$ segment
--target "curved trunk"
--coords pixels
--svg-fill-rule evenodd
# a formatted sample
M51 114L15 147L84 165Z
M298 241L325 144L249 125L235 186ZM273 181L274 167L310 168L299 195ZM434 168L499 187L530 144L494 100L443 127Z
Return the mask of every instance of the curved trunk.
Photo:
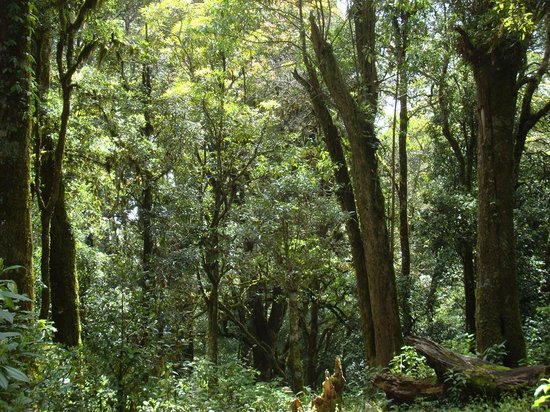
M344 81L331 47L323 38L313 18L311 18L312 32L312 41L323 78L342 118L348 135L351 149L351 171L361 231L365 243L366 263L375 342L375 364L385 367L402 346L402 340L394 272L385 220L384 200L380 184L376 151L379 143L375 136L373 125L367 121L367 117L361 111L351 95Z

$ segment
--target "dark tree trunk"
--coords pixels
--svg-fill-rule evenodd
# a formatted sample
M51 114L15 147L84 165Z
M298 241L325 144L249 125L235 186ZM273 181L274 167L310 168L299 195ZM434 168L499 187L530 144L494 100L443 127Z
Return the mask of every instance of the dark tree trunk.
M319 349L318 345L319 341L319 304L317 296L313 296L310 304L309 315L309 321L307 324L304 318L305 339L306 357L306 366L305 370L306 378L306 384L312 388L316 385L318 378L317 370ZM319 280L316 276L314 280L311 288L314 293L319 293Z
M210 293L207 300L208 330L208 336L207 351L208 359L212 364L216 365L218 364L219 344L219 331L218 327L219 309L219 284L214 281L211 285Z
M251 288L249 295L249 305L251 312L250 330L253 334L262 345L253 344L253 367L260 372L260 379L267 381L272 379L279 372L277 371L278 365L274 364L275 355L277 352L277 338L285 317L286 307L286 301L283 297L283 290L279 287L273 287L271 299L272 301L268 319L266 316L268 311L262 298L257 288Z
M517 93L516 80L521 62L524 56L517 46L506 44L506 48L502 47L472 63L477 88L479 120L478 163L478 188L477 285L476 296L477 314L476 325L478 350L482 351L494 344L504 342L508 353L505 358L505 365L516 366L521 359L525 359L526 351L520 316L515 253L515 238L513 218L514 196L514 122L516 110Z
M411 261L409 235L408 206L408 169L407 140L409 119L408 114L408 78L407 57L409 22L408 12L399 11L399 17L394 18L394 28L396 39L396 53L399 83L398 98L400 103L398 144L399 150L399 181L398 188L399 210L399 230L401 253L401 281L400 300L402 312L403 334L406 336L411 334L413 323L410 305L411 285Z
M474 255L473 257L474 250L472 242L468 239L466 239L461 242L462 255L461 253L463 268L463 279L465 298L465 310L466 332L475 335L476 330L475 325L475 312L476 308L475 301L475 274Z
M30 91L31 75L30 48L31 25L30 18L30 2L26 0L5 0L0 3L0 162L0 255L6 267L17 265L22 267L9 271L1 276L15 280L19 293L28 294L31 301L21 303L25 309L32 309L34 296L34 282L32 272L32 255L30 185L31 95Z
M365 244L368 280L375 341L375 364L385 366L400 349L402 344L395 278L385 222L384 200L379 179L376 152L379 143L375 136L373 126L354 101L344 81L331 47L324 39L314 19L310 18L312 33L312 41L323 78L342 118L349 137L351 152L351 169L361 230Z
M76 260L75 241L69 221L66 208L64 183L62 181L51 224L51 255L50 260L51 276L50 280L51 290L51 311L52 319L57 330L55 334L55 340L68 346L78 346L81 342L81 328L79 308L78 280L76 272Z
M144 177L141 203L140 208L140 221L143 239L142 260L143 275L142 280L142 285L145 296L151 287L151 259L153 255L154 243L152 225L153 196L152 187L153 184L150 178Z

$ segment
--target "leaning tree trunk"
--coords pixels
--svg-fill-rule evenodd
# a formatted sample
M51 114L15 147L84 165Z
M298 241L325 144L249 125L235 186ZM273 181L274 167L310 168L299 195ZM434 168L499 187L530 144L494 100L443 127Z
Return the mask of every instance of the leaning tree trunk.
M316 73L308 57L304 55L304 62L307 68L308 80L304 79L295 71L294 76L304 87L308 93L318 122L321 127L326 147L332 161L335 165L334 176L338 186L336 194L340 206L349 216L346 222L346 230L351 248L352 260L356 279L357 293L360 315L364 354L369 364L373 363L375 354L374 329L371 309L364 243L361 234L357 213L353 189L339 131L334 123L328 108L327 103Z
M365 244L368 280L375 341L375 365L386 366L392 358L401 348L402 340L394 272L385 220L384 200L380 184L376 151L379 143L375 136L374 128L351 95L345 83L331 47L324 39L313 17L309 19L312 27L311 38L323 78L341 116L348 134L351 150L351 169L361 230Z
M31 34L30 4L28 0L5 0L0 3L0 167L0 257L4 262L4 267L21 266L4 274L16 282L19 293L27 294L32 301L22 303L25 309L31 309L34 296L34 289L32 271L32 254L30 188L30 155L29 151L31 134L31 92L30 38Z

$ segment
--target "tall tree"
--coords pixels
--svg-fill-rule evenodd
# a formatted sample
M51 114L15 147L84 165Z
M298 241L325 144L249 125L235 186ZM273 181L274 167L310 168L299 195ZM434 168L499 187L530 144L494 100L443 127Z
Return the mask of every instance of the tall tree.
M385 366L400 349L402 340L394 272L385 218L384 199L380 184L376 154L379 143L375 135L374 122L378 98L378 84L376 72L375 28L376 12L374 1L357 0L353 6L353 17L355 28L355 42L361 87L358 93L362 100L361 105L354 99L340 69L333 50L321 28L326 26L321 17L319 23L312 14L310 18L312 43L323 80L342 119L347 132L351 151L351 171L357 207L365 248L370 300L374 330L375 354L375 364ZM363 105L367 107L366 111L361 110Z
M399 173L398 188L399 210L399 231L401 254L401 286L400 301L402 312L402 318L403 334L411 335L413 323L410 305L411 283L411 259L409 235L408 202L408 164L407 147L409 116L408 111L409 73L407 57L409 42L409 37L411 14L411 5L405 4L398 4L392 18L395 41L395 51L397 70L397 98L399 102L399 122L398 145Z
M303 26L303 6L300 2L299 9L301 21L300 37L303 61L306 68L307 78L302 77L295 69L294 74L295 78L304 88L308 94L318 123L321 129L326 148L335 167L334 176L338 186L336 193L340 206L349 216L346 222L346 230L351 249L352 261L356 278L358 304L359 304L364 353L369 364L375 361L375 353L374 330L370 300L368 278L364 245L356 209L355 197L340 133L330 113L328 100L323 90L312 61L307 52L307 48L305 30Z
M524 79L527 49L532 35L532 30L524 31L525 26L518 23L514 18L524 19L524 23L529 25L545 19L548 24L549 3L545 2L521 2L512 0L495 2L475 1L467 2L463 26L458 26L461 52L472 68L476 85L479 123L477 169L478 185L477 283L476 288L476 341L478 350L482 351L494 344L504 342L507 352L504 361L505 365L514 366L527 355L520 314L515 251L515 236L513 216L516 175L515 171L522 154L527 133L538 120L550 111L550 102L533 114L531 100L548 66L550 34L546 25L546 51L538 71L532 76ZM519 115L517 109L518 91L525 86Z
M9 271L8 276L16 282L19 292L27 294L29 298L34 299L34 289L32 271L31 210L30 201L30 158L31 120L32 114L31 105L31 45L30 41L31 35L30 0L5 0L0 5L0 90L0 255L6 267L17 265L21 267ZM24 303L27 309L32 308L32 301Z

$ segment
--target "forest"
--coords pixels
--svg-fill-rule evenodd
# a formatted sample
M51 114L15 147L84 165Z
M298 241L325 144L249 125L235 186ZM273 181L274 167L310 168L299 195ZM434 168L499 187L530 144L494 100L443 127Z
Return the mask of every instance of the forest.
M0 0L0 410L58 412L299 411L508 411L547 410L550 399L550 0Z

